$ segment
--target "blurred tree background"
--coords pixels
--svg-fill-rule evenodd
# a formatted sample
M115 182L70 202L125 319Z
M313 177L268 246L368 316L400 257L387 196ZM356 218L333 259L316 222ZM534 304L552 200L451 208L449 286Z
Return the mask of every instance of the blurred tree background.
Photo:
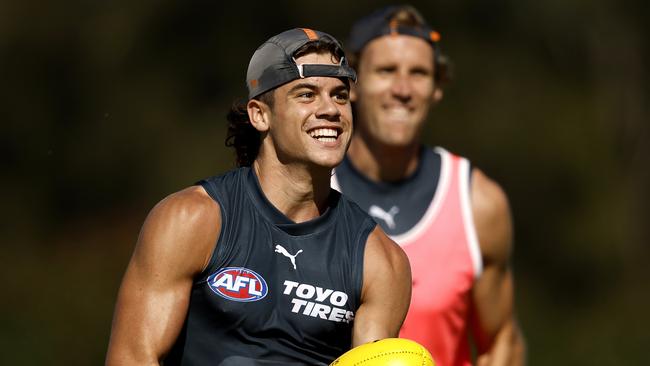
M256 47L273 34L299 25L324 30L345 41L351 21L386 2L336 0L327 2L281 1L230 3L212 1L72 1L44 2L0 1L0 83L1 239L0 365L87 365L103 363L118 285L147 211L161 198L202 178L233 168L233 152L224 147L225 115L232 102L245 95L244 79L248 61ZM510 197L516 226L515 270L518 314L528 340L530 365L644 365L648 363L650 291L646 266L650 255L649 195L650 3L642 0L448 1L412 2L443 35L443 50L454 60L455 80L445 91L445 99L431 114L424 141L466 155L504 187Z

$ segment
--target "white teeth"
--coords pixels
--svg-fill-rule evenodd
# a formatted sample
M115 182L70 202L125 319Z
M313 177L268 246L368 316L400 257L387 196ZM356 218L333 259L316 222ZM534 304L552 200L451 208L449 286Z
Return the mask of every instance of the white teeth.
M409 110L405 108L399 107L392 107L394 108L390 108L386 111L390 114L396 117L405 117L409 115Z
M316 138L318 141L325 142L335 142L336 140L336 138L330 137L318 137Z
M338 132L336 129L326 128L319 128L311 131L309 133L311 137L316 138L322 141L335 141L337 136L338 136Z

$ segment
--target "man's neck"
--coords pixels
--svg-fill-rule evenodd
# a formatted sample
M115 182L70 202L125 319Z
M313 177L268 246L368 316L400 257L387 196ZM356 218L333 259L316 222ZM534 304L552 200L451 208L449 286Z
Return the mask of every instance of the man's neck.
M347 155L354 167L365 176L369 179L376 182L394 182L402 180L413 174L416 170L419 163L421 144L417 143L405 146L387 146L374 141L374 143L364 139L360 135L355 134L352 139Z
M330 190L330 184L331 170L325 169L309 169L303 166L287 165L276 162L271 163L258 158L252 166L258 178L262 190L267 199L281 212L288 218L297 223L308 221L322 214L327 209Z

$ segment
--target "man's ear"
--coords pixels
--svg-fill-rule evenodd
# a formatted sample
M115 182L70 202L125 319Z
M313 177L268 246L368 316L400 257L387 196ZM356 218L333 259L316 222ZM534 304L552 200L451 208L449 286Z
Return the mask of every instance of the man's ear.
M440 102L442 100L443 96L443 92L442 88L438 87L435 87L432 97L433 103L436 104Z
M252 99L247 102L247 109L249 120L253 127L259 131L264 132L268 131L269 127L270 113L270 107L265 103L259 100Z

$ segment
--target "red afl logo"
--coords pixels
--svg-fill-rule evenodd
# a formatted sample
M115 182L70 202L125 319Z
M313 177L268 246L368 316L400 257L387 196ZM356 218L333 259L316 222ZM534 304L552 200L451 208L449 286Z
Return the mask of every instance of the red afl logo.
M229 300L244 302L250 302L260 300L266 296L268 292L268 287L266 282L262 276L251 270L241 267L228 267L222 269L208 277L207 281L211 290L218 295Z

